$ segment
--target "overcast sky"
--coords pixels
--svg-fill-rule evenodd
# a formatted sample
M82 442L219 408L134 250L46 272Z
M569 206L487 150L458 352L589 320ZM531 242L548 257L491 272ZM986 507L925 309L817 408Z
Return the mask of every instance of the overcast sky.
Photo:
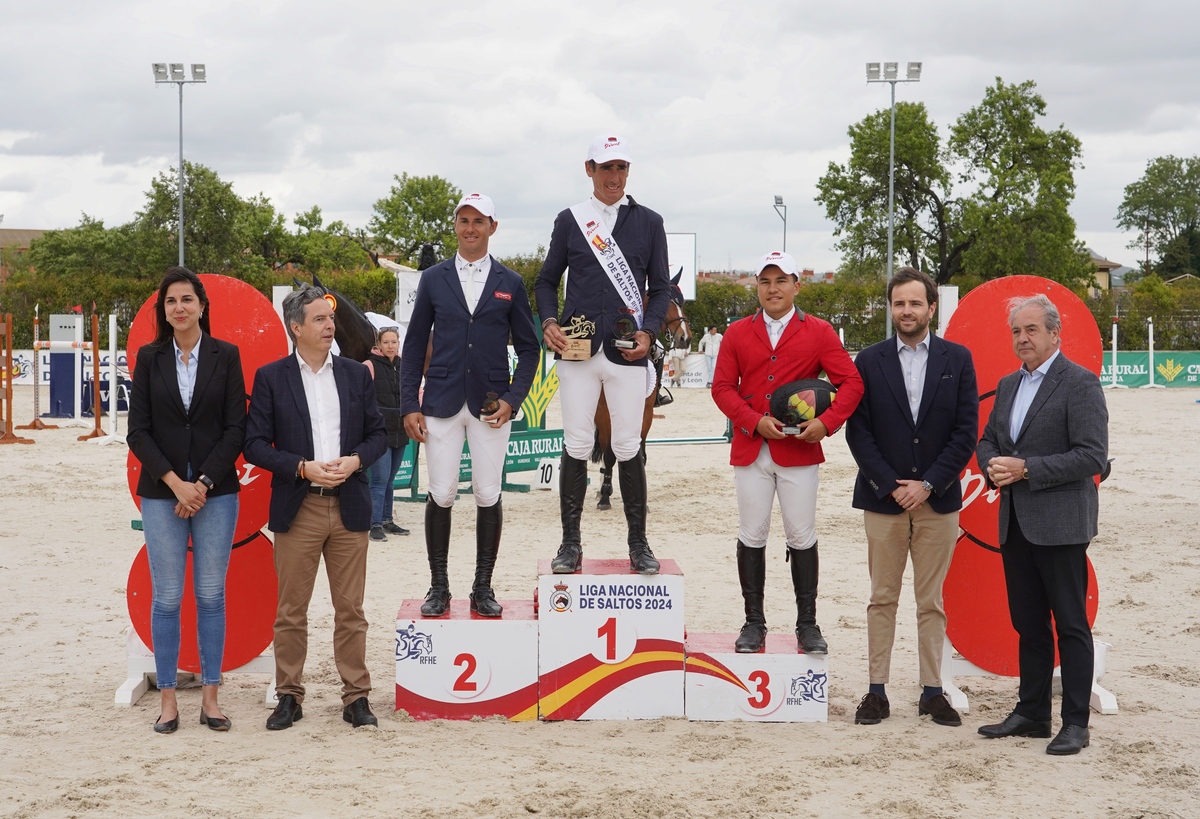
M177 87L154 85L151 62L206 62L210 81L184 89L184 156L212 168L243 197L264 192L289 219L316 204L327 217L362 227L397 173L442 175L464 190L492 195L501 224L491 246L498 256L547 244L554 214L590 192L582 166L589 140L603 132L625 136L635 159L627 192L664 215L668 232L696 232L700 269L746 268L781 243L783 224L771 206L776 193L788 203L787 247L803 266L832 270L839 262L831 226L812 197L827 164L848 158L847 126L888 105L888 86L865 84L865 61L924 61L922 81L898 86L897 100L923 101L943 130L999 76L1009 83L1033 80L1049 106L1043 127L1067 126L1084 144L1073 212L1081 239L1107 257L1133 265L1138 257L1113 222L1125 186L1139 177L1150 157L1200 154L1200 13L1195 2L1064 0L982 3L917 0L874 4L757 0L737 2L433 2L341 0L63 3L0 2L0 206L5 228L73 227L83 212L116 226L134 217L155 174L175 167L178 135Z

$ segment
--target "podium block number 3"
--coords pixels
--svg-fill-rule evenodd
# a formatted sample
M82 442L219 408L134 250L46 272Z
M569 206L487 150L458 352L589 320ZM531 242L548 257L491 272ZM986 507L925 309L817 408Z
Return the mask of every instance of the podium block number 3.
M762 670L755 670L748 675L748 679L753 687L754 695L746 699L750 706L756 709L765 709L771 703L771 696L769 688L770 682L770 678L767 672Z

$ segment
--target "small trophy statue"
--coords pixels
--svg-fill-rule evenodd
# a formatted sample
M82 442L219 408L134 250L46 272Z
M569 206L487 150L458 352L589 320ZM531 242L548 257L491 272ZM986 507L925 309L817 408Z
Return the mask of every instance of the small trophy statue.
M480 415L482 421L485 416L493 415L500 410L500 403L498 394L494 392L488 392L481 408Z
M614 323L613 333L614 335L613 346L619 349L626 350L630 350L636 348L636 341L632 338L637 331L636 323L633 318L629 316L620 316Z
M567 338L567 349L561 354L562 360L577 361L583 361L591 359L591 338L596 332L595 322L587 321L584 315L572 317L571 324L561 329Z

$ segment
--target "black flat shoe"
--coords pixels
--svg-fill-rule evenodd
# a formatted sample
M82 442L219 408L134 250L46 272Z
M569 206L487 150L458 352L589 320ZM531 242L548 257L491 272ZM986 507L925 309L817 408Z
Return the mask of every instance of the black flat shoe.
M154 724L153 728L156 733L165 734L175 733L179 726L179 718L178 715L173 719L165 722L158 721ZM161 720L161 714L159 719Z
M211 730L224 732L230 730L232 724L230 718L215 718L207 716L203 708L201 708L200 715L200 725L206 725Z

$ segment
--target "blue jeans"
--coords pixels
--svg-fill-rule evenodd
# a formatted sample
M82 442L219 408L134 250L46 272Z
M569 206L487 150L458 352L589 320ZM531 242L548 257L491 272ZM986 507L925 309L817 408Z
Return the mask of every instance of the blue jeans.
M219 685L225 638L225 585L238 511L238 495L234 493L208 498L198 513L188 520L174 515L175 500L142 498L142 516L152 581L151 630L159 689L176 688L180 645L180 612L184 589L185 571L190 535L193 558L193 583L197 614L197 633L203 685Z
M368 475L372 506L371 526L374 526L393 519L394 479L400 467L406 446L401 447L388 447L376 462L369 467Z

